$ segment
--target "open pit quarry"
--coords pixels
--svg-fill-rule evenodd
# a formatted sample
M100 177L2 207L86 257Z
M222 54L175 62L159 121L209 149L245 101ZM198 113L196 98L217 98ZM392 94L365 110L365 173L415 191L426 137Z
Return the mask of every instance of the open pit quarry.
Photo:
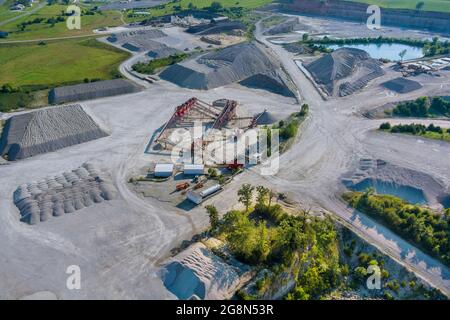
M163 79L174 83L185 88L209 90L215 88L238 82L247 87L264 89L282 95L290 97L295 96L295 90L290 79L281 68L279 62L273 57L260 45L256 43L246 43L228 47L217 52L210 52L193 59L171 66L162 72L159 76Z
M431 176L422 172L396 166L379 159L361 159L359 167L356 171L345 176L342 181L347 188L358 191L363 191L372 186L378 193L395 195L411 203L425 204L431 207L435 207L440 204L440 200L448 198L450 192L446 188L444 184Z
M367 12L368 4L350 1L334 0L321 1L309 0L295 0L285 4L281 4L281 10L285 12L309 15L315 15L343 19L347 19L365 23L368 16ZM395 26L399 26L403 28L427 29L439 32L450 32L450 13L442 12L436 12L417 10L399 9L381 8L381 14L384 25Z
M364 111L402 100L412 100L422 95L447 95L450 91L450 72L443 70L438 72L440 76L424 75L412 78L422 85L421 89L401 94L380 85L402 75L387 66L384 73L349 96L332 95L324 99L319 85L305 74L294 61L296 56L279 45L270 42L258 22L255 33L258 45L252 43L241 47L244 57L234 47L205 55L169 68L171 81L155 81L140 92L84 101L81 109L92 118L82 123L106 124L109 137L76 144L68 148L49 150L32 157L0 166L0 240L2 244L0 264L0 299L18 299L43 295L59 299L160 299L229 297L241 274L198 244L176 256L171 251L209 227L209 219L202 204L185 211L160 197L144 197L130 187L129 180L151 163L167 162L170 155L159 152L148 152L148 147L174 113L174 109L194 97L209 104L224 97L238 102L247 115L258 115L267 111L261 118L262 124L288 118L293 112L299 112L301 103L308 103L310 114L301 126L299 135L290 148L280 156L278 169L274 175L262 176L258 166L247 169L226 186L220 196L208 198L204 204L214 204L221 213L235 208L238 202L237 191L243 183L266 186L286 195L303 208L330 214L356 234L431 285L450 295L450 269L369 217L348 207L340 197L347 189L342 182L343 175L358 173L361 169L361 159L370 159L370 172L364 177L378 179L386 177L399 183L423 189L430 199L440 198L450 185L449 159L450 144L442 141L431 141L418 137L384 133L377 130L383 120L368 119L359 115ZM100 203L90 203L84 192L101 191L101 187L86 177L83 168L76 172L84 163L90 163L96 168L101 168L111 192L117 192ZM267 73L282 87L299 93L300 103L290 95L280 95L269 91L238 85L244 78ZM20 221L21 210L14 201L25 196L26 201L38 201L39 212L35 217L41 222L40 200L47 221L33 225ZM77 264L83 273L81 290L66 290L67 266ZM394 119L392 123L411 123L434 124L449 128L449 121L432 119ZM78 202L78 210L57 217L62 212L59 199L67 197L75 210ZM180 29L170 27L164 39L181 37ZM11 116L10 120L21 116L32 117L33 112L25 111ZM13 132L5 126L3 135L13 137ZM347 65L336 69L351 73L352 68ZM23 126L19 133L13 141L22 141ZM292 87L280 81L287 78L292 82ZM268 54L276 63L266 64ZM82 181L70 184L75 175ZM52 198L38 197L47 191ZM416 34L402 29L405 36ZM186 43L180 43L179 48L189 47ZM259 53L261 46L267 54ZM255 59L256 65L246 63ZM214 69L220 77L214 78Z

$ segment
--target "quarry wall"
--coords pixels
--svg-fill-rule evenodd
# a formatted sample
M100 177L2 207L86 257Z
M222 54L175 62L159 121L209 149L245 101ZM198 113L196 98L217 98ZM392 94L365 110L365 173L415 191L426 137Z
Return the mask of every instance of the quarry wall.
M280 8L284 11L323 16L353 20L363 23L365 23L370 15L366 12L369 5L367 4L337 0L327 0L323 1L313 0L293 0L289 3L283 3ZM408 28L427 29L433 31L450 33L450 13L422 11L418 10L398 9L391 9L381 8L381 25L388 25Z

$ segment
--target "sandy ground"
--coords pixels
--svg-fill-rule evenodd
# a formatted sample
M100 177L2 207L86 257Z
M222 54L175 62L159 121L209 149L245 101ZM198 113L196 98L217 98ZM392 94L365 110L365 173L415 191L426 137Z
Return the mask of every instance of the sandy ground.
M202 206L188 212L151 198L144 200L128 189L127 180L134 168L139 168L153 161L158 161L158 156L143 153L155 130L168 120L175 107L193 96L209 102L223 97L237 99L251 115L267 108L272 110L282 118L299 109L294 99L283 98L263 91L252 90L236 85L206 92L181 89L171 84L162 81L139 93L81 103L83 107L100 123L110 129L111 135L105 138L16 162L0 167L0 240L3 244L0 248L0 299L15 299L41 291L52 291L59 299L100 298L119 298L162 299L175 297L166 291L156 274L158 261L166 257L170 249L204 228L208 220ZM12 193L18 185L73 169L88 161L110 172L119 191L120 199L107 202L34 226L30 226L19 221L19 213L12 201ZM66 268L73 264L81 266L81 290L67 290L66 285ZM229 202L225 202L221 209L229 208Z
M143 92L82 103L86 111L112 132L109 137L74 146L0 167L0 282L0 299L15 299L41 292L51 292L61 299L117 299L175 299L165 288L157 274L161 262L168 257L169 250L203 229L209 222L203 206L187 212L152 198L142 199L128 188L127 181L134 169L143 167L152 161L158 161L158 155L144 153L151 136L170 116L175 106L194 96L208 102L221 98L232 98L239 101L252 114L266 109L278 116L287 116L300 108L293 100L258 90L251 90L235 85L211 90L207 92L182 89L161 80L153 85L148 84ZM257 29L257 38L271 47L291 76L305 102L310 104L311 115L302 126L302 132L296 144L280 158L280 171L274 176L261 176L258 166L238 176L219 196L209 199L206 203L214 203L222 213L237 202L236 192L242 183L262 184L287 194L303 205L332 212L354 231L429 282L450 294L450 270L367 217L351 210L340 200L339 195L343 190L340 180L342 174L357 166L361 157L384 159L393 164L422 171L441 180L446 186L450 186L449 162L450 144L404 136L384 134L374 131L383 120L368 120L358 115L364 109L368 109L394 101L413 99L426 93L448 95L450 91L450 74L437 78L415 78L425 85L422 89L403 96L380 88L377 84L398 76L392 71L373 82L363 91L348 97L323 100L312 83L305 77L293 60L293 56L281 47L268 43ZM12 201L12 193L18 185L75 169L87 161L109 171L120 194L119 199L107 202L34 226L19 222L19 213ZM76 264L81 267L81 290L66 289L66 267Z

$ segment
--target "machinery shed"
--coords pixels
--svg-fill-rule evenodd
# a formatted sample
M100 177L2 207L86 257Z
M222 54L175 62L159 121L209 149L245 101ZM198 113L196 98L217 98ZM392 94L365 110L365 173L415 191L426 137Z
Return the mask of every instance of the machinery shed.
M185 175L203 175L204 173L204 169L205 169L203 164L185 164L184 167L183 171Z
M156 164L154 171L154 176L157 177L165 178L169 177L173 174L174 166L173 164Z

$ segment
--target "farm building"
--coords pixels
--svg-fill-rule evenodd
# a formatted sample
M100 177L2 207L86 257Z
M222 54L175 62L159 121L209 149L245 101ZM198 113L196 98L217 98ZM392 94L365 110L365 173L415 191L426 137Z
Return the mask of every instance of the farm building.
M70 102L94 99L137 92L141 89L131 82L123 79L115 79L113 80L99 81L55 88L50 91L49 96L49 103L54 104L58 104Z
M31 157L40 154L55 151L65 147L78 144L107 136L108 134L99 127L95 122L83 109L80 105L72 105L68 106L54 107L33 112L26 113L14 116L8 119L5 124L0 141L0 154L4 157L11 161Z

